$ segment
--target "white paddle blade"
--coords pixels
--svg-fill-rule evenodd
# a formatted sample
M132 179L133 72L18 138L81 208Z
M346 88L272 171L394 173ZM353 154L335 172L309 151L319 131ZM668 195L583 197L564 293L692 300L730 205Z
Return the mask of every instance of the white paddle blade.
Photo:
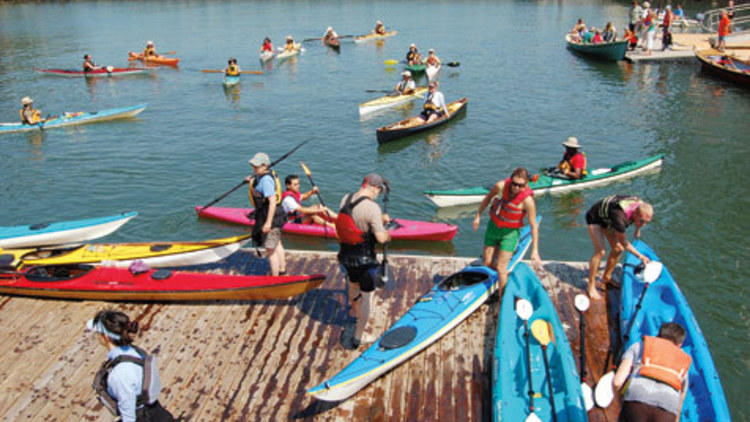
M586 383L582 383L581 386L582 393L584 404L586 411L590 411L594 407L594 403L593 392L590 386Z
M533 412L529 414L525 420L525 422L541 422L541 419L536 415L537 414Z
M533 312L533 307L531 303L525 299L519 299L516 304L516 312L519 317L523 320L528 320Z
M575 296L574 300L574 304L577 310L581 312L585 312L588 309L590 305L590 301L587 295L583 294L579 294Z
M649 283L655 282L660 276L663 268L663 263L656 261L650 261L646 266L643 272L643 278L644 282Z
M594 397L596 405L600 407L605 408L609 406L614 399L613 380L615 374L614 371L611 371L601 377L595 388L594 393Z

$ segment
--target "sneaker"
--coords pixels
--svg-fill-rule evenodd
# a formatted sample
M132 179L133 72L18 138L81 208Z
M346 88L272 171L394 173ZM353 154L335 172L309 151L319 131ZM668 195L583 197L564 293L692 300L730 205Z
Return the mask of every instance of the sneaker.
M341 331L340 344L346 349L353 350L357 348L359 344L353 347L354 339L354 334L356 319L352 321L347 321L344 325L342 332Z

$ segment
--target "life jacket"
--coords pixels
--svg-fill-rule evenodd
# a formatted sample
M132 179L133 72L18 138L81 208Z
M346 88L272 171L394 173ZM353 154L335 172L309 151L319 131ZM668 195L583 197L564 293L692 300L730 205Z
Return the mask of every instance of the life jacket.
M340 251L338 255L339 261L343 264L348 264L355 263L360 265L364 265L376 262L376 255L375 246L376 240L374 234L369 231L364 233L355 223L352 216L353 209L364 200L372 200L364 195L352 201L354 194L349 194L344 204L339 211L338 215L335 222L335 226L340 245Z
M600 218L605 221L609 225L611 225L610 206L615 205L624 211L626 216L626 226L629 226L633 222L632 217L635 210L640 206L641 202L639 198L634 196L611 195L606 197L601 201L601 205L598 213Z
M409 62L415 59L416 54L418 54L418 51L413 51L409 50L407 53L406 57L406 61Z
M434 56L429 56L429 54L425 61L425 63L431 65L436 66L438 62L437 58Z
M641 367L639 371L639 376L650 378L664 383L669 385L677 391L681 391L684 380L688 373L692 360L691 356L677 346L670 340L658 337L643 336L643 349Z
M273 48L271 43L264 43L262 46L262 51L273 51Z
M281 197L281 202L282 202L288 197L292 196L297 203L297 204L301 205L301 194L290 190L285 190L287 191L284 191ZM300 212L295 210L294 212L288 213L288 215L289 219L293 219L301 216Z
M29 124L29 125L38 123L41 119L41 113L38 111L40 110L32 109L32 116L31 121L28 121L24 113L25 109L21 108L19 111L20 116L22 124Z
M499 228L519 228L523 226L523 221L526 211L521 209L520 204L528 197L533 195L532 189L527 185L525 189L513 198L510 198L511 178L506 178L504 184L502 198L494 198L489 214L492 221Z
M121 355L111 360L104 362L96 374L92 386L99 400L113 415L118 416L119 412L117 405L117 400L109 394L107 387L108 377L112 370L119 364L123 362L129 362L141 366L143 370L142 387L141 392L136 398L136 407L140 407L153 404L157 401L161 390L161 382L155 355L146 353L143 349L136 346L131 345L142 358L126 355Z
M406 87L408 83L410 80L403 80L403 79L399 82L398 86L398 90L401 94L402 93L406 90Z
M144 49L143 54L144 57L155 56L157 55L154 47L146 47L148 48Z
M382 35L386 34L386 30L384 26L376 26L375 31L377 34Z
M558 168L563 171L573 170L572 160L575 156L579 154L583 156L584 163L581 175L582 177L587 175L588 173L586 169L587 165L587 158L585 152L579 151L569 157L566 153L560 163L558 164Z
M228 66L226 71L226 75L231 76L238 76L239 74L239 70L238 66L233 64Z
M93 63L87 61L82 65L83 67L83 71L85 72L89 72L93 70L89 67L93 67L97 66ZM88 64L89 66L86 65Z
M249 190L249 196L252 206L255 208L253 217L255 221L252 232L253 241L259 245L263 236L262 229L267 217L270 203L268 198L264 197L255 189L263 177L272 177L274 181L276 190L275 199L277 204L271 225L272 228L281 228L288 220L281 206L281 185L274 169L258 178L255 178Z
M437 106L432 102L433 97L433 93L429 93L426 98L423 106L423 110L428 111L433 111L438 112L439 110Z

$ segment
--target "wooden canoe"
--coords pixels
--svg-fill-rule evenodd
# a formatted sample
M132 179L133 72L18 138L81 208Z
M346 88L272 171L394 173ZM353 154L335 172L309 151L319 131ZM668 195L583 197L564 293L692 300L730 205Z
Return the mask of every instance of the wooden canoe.
M450 113L438 119L429 123L425 123L420 116L415 116L411 118L377 129L377 137L378 143L383 143L408 136L443 124L451 120L461 113L465 113L468 98L464 98L447 104Z
M695 56L701 64L704 70L717 76L723 79L731 81L745 86L750 88L750 61L746 61L726 54L714 49L700 50L695 52Z

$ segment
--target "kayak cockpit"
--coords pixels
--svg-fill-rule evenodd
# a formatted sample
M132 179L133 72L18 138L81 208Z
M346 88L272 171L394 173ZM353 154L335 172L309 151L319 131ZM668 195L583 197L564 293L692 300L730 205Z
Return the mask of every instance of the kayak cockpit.
M477 271L462 271L452 275L440 282L438 288L441 290L457 290L487 281L491 276L485 272Z
M54 282L65 281L77 278L86 275L95 268L93 265L83 264L68 264L64 265L45 265L33 267L26 271L25 278L30 281L39 282Z

